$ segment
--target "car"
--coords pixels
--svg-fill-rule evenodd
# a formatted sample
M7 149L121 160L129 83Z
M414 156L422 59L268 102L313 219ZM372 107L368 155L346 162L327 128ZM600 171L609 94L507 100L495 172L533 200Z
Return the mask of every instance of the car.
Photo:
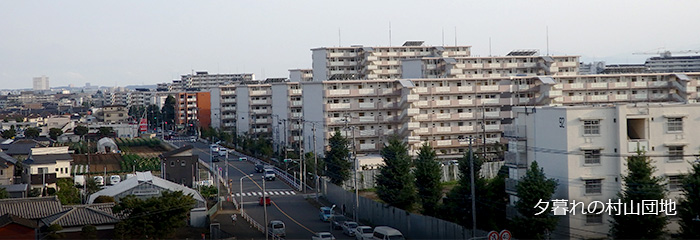
M335 240L336 238L329 232L318 232L312 236L312 240Z
M121 182L121 177L118 175L112 175L111 177L110 175L110 180L109 185L115 185Z
M219 146L215 144L211 144L213 145L210 145L211 152L218 152L219 150Z
M220 149L219 147L218 155L222 157L224 157L228 155L228 149L227 149L223 147L221 147Z
M379 226L374 229L373 234L373 240L403 240L405 239L400 231L397 230L391 227L385 226Z
M265 168L263 164L261 163L257 163L255 166L255 171L259 173L260 173L264 172Z
M247 161L247 157L241 157L240 156L239 161Z
M341 215L333 215L331 218L332 224L332 228L337 230L342 229L342 225L346 220L345 216Z
M281 220L274 220L270 221L268 226L272 235L275 236L280 237L284 237L286 236L285 225Z
M265 180L270 181L274 181L275 179L275 172L271 169L265 169L264 176Z
M319 212L319 216L320 220L324 221L325 222L329 221L330 218L332 214L331 209L330 207L321 207Z
M260 206L267 205L271 205L271 200L269 196L265 196L265 201L263 201L263 197L260 197L259 200L259 204Z
M197 137L193 136L190 137L190 142L196 142L197 141Z
M354 235L356 240L369 240L373 238L373 231L372 227L368 226L358 226L354 231Z
M355 222L350 221L347 221L343 222L341 227L342 227L343 234L345 234L349 236L354 236L355 233L354 229L358 227L358 224Z
M74 178L74 185L78 187L83 187L85 185L86 181L86 179L84 175L75 175Z
M105 184L104 177L102 176L94 176L93 178L96 184L96 185L100 186L104 186Z

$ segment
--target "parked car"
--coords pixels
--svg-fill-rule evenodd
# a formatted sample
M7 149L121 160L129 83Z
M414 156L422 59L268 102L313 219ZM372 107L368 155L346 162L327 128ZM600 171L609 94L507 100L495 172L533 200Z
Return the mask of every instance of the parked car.
M275 180L275 172L271 169L265 169L264 177L266 179L264 180L273 181Z
M268 227L272 233L273 236L284 237L286 236L285 227L285 223L280 220L272 220L271 222L270 220Z
M259 205L261 206L265 205L269 205L271 204L271 200L269 196L265 196L265 200L263 200L263 197L260 197L259 200Z
M329 207L321 207L319 212L319 216L320 220L324 221L325 222L329 221L330 218L332 214L331 212L331 208Z
M239 161L247 161L247 157L241 157L240 156Z
M379 226L374 229L373 234L373 239L376 240L403 240L405 239L401 233L401 232L391 227L385 226Z
M114 175L110 176L110 178L109 185L113 185L117 184L121 182L121 177L118 175Z
M335 240L336 238L329 232L319 232L312 236L312 240Z
M219 150L219 146L215 145L217 144L214 144L210 145L211 152L218 152Z
M80 187L84 186L86 182L86 179L84 175L75 175L74 178L74 185Z
M349 236L354 236L355 232L354 230L358 227L358 224L355 222L350 221L346 221L342 223L342 228L343 234L345 234Z
M342 215L334 215L331 217L333 229L337 229L336 230L342 229L342 225L347 219Z
M372 227L368 226L357 226L359 227L355 228L354 235L356 240L371 240L373 237L373 231Z
M105 181L103 176L94 176L93 178L95 182L98 186L103 186L105 185Z
M265 168L264 170L264 165L261 163L257 163L255 166L255 171L259 173L260 173L264 172Z

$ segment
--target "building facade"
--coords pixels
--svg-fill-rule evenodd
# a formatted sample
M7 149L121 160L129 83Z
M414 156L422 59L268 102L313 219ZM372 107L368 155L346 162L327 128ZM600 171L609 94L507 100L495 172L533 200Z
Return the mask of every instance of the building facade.
M50 90L49 79L47 76L43 76L39 77L34 77L33 80L33 90L35 91Z

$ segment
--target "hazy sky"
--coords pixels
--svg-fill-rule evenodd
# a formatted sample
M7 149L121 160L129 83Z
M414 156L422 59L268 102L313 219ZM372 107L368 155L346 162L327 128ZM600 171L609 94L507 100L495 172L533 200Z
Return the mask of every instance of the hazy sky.
M389 28L391 24L391 45L400 45L406 40L424 40L427 45L441 45L443 41L447 45L455 45L455 27L457 45L472 45L472 55L489 56L489 37L492 55L503 55L513 49L540 49L541 55L546 53L546 29L549 28L549 50L551 54L581 55L583 61L605 60L609 63L642 63L648 56L631 54L635 52L656 51L660 48L676 51L687 50L700 50L700 1L421 1L287 1L126 1L6 1L0 1L0 88L31 88L32 77L45 75L50 78L51 86L82 85L89 81L92 85L115 86L168 82L192 71L208 71L212 73L229 73L252 72L260 79L268 77L288 77L288 69L311 67L311 48L355 44L370 46L389 46Z

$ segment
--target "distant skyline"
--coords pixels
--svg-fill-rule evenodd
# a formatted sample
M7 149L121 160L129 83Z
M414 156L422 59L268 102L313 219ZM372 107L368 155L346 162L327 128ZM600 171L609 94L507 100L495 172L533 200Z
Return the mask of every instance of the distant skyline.
M476 56L503 55L514 49L538 49L542 55L547 54L547 28L550 54L580 55L583 62L604 61L611 63L643 63L645 59L655 55L633 55L634 52L700 50L700 33L693 28L700 20L700 1L374 1L145 1L126 1L108 2L79 0L75 1L2 1L0 8L0 89L32 88L32 77L48 76L52 87L69 85L84 86L86 82L101 86L149 85L171 81L193 71L207 71L211 73L254 73L258 79L273 77L288 77L288 69L311 68L311 48L355 45L382 46L400 45L407 40L424 40L426 45L443 45L469 45Z

